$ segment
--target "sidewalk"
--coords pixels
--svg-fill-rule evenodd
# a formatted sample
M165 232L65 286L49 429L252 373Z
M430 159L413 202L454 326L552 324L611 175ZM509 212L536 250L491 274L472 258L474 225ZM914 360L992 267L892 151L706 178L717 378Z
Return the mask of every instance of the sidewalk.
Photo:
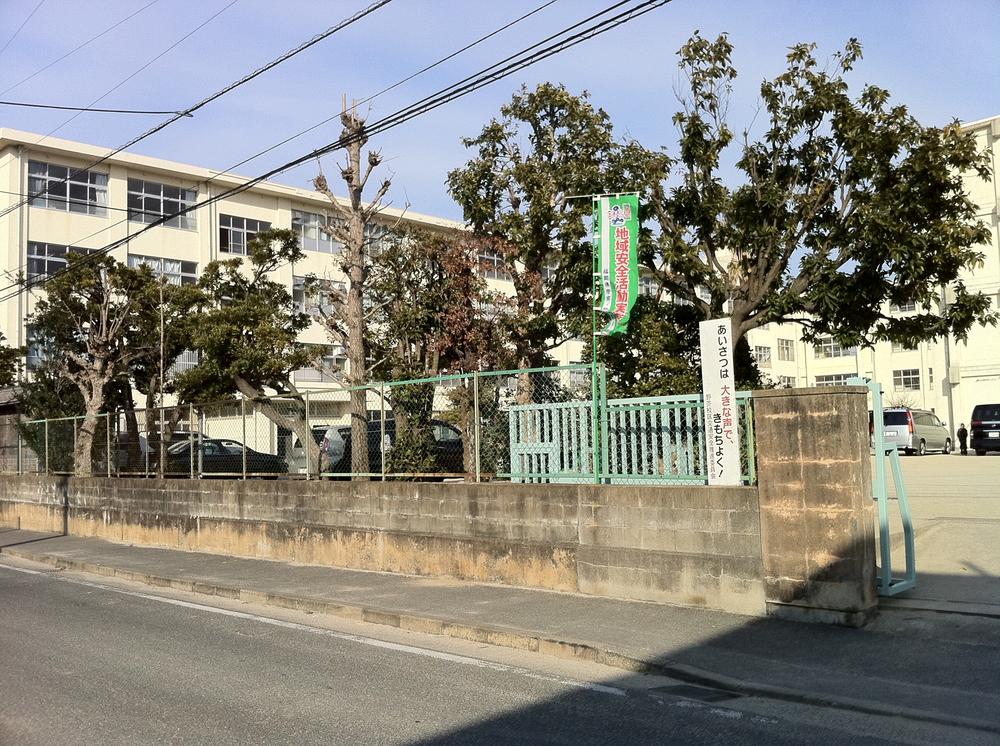
M50 535L0 528L0 554L67 569L111 575L148 584L311 611L558 655L582 657L627 670L654 670L683 680L754 695L951 724L962 724L1000 734L1000 621L898 610L883 615L864 631L737 616L719 612L432 578L409 576L120 545L93 539Z

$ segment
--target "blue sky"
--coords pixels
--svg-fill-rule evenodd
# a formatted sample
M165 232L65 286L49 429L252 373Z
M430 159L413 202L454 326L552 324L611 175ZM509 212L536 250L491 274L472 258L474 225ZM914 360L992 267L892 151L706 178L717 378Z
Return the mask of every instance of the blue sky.
M651 14L384 134L376 141L393 175L392 204L459 220L462 216L443 185L447 173L469 157L459 139L474 135L522 83L561 82L574 91L589 90L594 103L609 111L619 135L635 137L646 145L673 150L677 48L698 28L705 37L728 31L735 46L734 60L739 71L729 117L738 132L752 120L760 81L781 72L787 47L801 41L817 42L823 57L837 50L851 36L860 38L866 55L851 80L859 86L869 81L887 88L924 123L940 124L955 118L967 121L1000 114L1000 4L996 1L852 0L676 0ZM221 169L338 112L342 95L361 99L540 4L543 0L467 1L395 0L369 17L134 147L135 152ZM187 106L368 4L364 1L239 0L232 7L97 105L106 107L172 109ZM227 0L160 0L114 31L30 81L0 96L4 100L86 105L231 1ZM0 57L0 91L141 7L151 0L46 0ZM374 101L371 117L384 116L609 4L611 0L560 0L526 22ZM55 135L113 148L164 118L88 113L63 126ZM252 176L337 138L340 128L335 121L238 170ZM68 118L67 113L0 107L0 125L46 134ZM38 0L0 0L0 46L37 4ZM317 170L308 164L275 179L303 187ZM329 158L324 164L328 174L336 173Z

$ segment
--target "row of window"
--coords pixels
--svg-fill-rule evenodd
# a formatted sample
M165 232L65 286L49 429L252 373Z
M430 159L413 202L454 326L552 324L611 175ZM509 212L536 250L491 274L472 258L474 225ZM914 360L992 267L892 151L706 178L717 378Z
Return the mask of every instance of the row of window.
M921 387L920 369L901 369L893 371L893 389L901 391L919 391ZM843 373L839 374L816 375L815 386L831 386L846 385L849 378L856 377L856 373ZM934 382L934 369L928 369L928 384L932 386Z

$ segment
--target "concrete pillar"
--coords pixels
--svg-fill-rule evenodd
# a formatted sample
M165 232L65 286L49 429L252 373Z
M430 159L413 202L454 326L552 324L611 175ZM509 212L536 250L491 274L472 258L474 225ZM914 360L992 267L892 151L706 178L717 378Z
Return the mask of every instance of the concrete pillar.
M855 626L863 625L876 613L874 512L869 449L867 390L863 387L841 387L755 391L753 395L758 464L759 496L765 599L769 615Z

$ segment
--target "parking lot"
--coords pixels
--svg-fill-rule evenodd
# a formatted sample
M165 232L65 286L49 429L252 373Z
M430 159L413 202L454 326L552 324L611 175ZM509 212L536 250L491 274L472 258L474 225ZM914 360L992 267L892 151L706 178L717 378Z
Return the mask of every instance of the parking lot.
M1000 453L983 456L935 455L900 457L915 528L918 581L917 589L904 597L938 600L956 604L992 604L1000 611ZM890 503L894 537L901 534L896 501ZM895 541L894 566L902 567L902 545Z

